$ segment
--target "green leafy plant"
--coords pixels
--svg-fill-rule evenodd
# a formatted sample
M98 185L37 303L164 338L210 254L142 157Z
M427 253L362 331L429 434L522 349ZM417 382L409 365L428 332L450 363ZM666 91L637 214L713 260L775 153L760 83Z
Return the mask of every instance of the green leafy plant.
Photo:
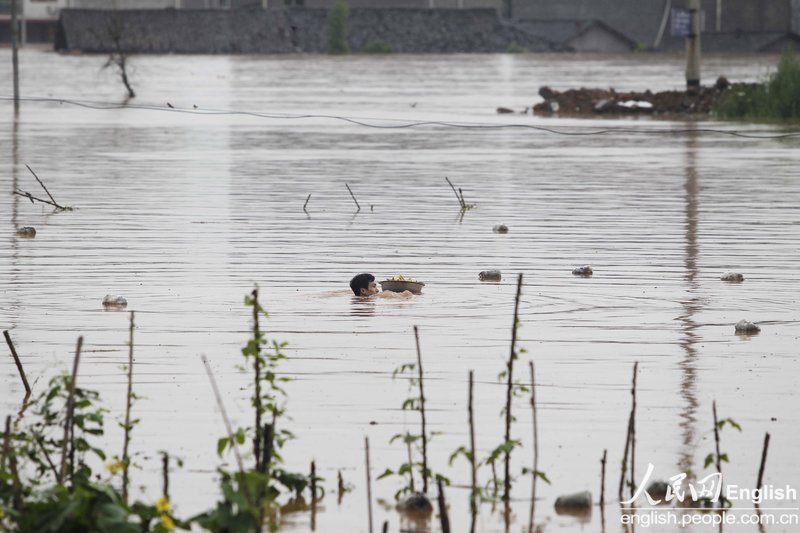
M777 70L760 83L748 84L733 84L721 94L713 105L712 113L715 117L723 119L740 119L762 121L795 121L800 120L800 64L800 59L793 50L787 49L782 55L777 66Z
M238 448L252 438L252 468L245 468L241 462L239 472L233 472L219 468L222 498L212 510L195 517L198 524L213 530L244 532L259 528L268 519L271 530L277 527L277 517L280 510L279 497L285 494L292 498L300 498L312 480L306 475L288 471L283 466L283 459L280 451L295 435L280 425L285 416L287 394L283 386L290 379L279 375L278 366L286 357L283 351L288 343L268 340L260 325L260 320L269 316L259 302L259 292L257 288L245 297L244 304L251 309L252 321L252 334L241 351L247 367L252 368L253 384L251 403L254 413L254 426L237 428L217 441L217 453L221 457L228 451L234 453L240 461Z
M507 53L512 54L524 54L529 52L529 51L526 47L521 46L514 42L509 45L507 49Z

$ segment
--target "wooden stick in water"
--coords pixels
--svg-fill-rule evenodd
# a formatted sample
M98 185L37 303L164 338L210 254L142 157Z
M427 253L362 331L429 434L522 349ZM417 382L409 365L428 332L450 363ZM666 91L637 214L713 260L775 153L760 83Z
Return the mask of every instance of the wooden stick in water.
M765 436L760 465L758 475L756 487L758 489L762 488L762 483L765 465L770 438L770 434L766 432Z
M81 350L83 341L83 337L79 336L77 343L75 357L74 355L73 369L69 385L66 416L64 426L64 431L62 445L62 454L58 480L59 484L63 484L66 473L67 455L68 444L72 437L72 432L74 405L74 395Z
M368 529L369 533L373 533L373 521L372 504L371 481L370 465L369 442L368 437L365 436L365 448L366 470L367 493L368 503Z
M601 508L601 513L604 506L604 500L605 478L607 455L607 451L605 448L601 461L601 479L600 500L599 504Z
M345 184L353 200L357 207L357 210L360 211L360 206L355 196L349 186L347 183Z
M31 173L40 185L43 188L53 204L53 205L62 209L64 208L58 204L44 184L39 178L29 165L25 164L26 167Z
M420 402L421 425L422 431L421 437L422 443L423 467L423 493L427 494L428 488L427 444L426 418L424 388L423 385L423 371L418 331L416 324L413 328L415 337L418 364L419 380Z
M440 519L440 524L442 533L450 533L450 526L449 519L445 497L444 491L443 489L442 480L437 478L438 496L438 503Z
M469 388L468 407L470 435L470 453L471 483L470 502L471 518L470 533L474 533L476 525L478 496L477 493L477 477L476 454L474 416L473 398L474 382L474 373L471 369L469 372Z
M4 330L3 333L7 344L9 348L26 392L25 400L26 402L31 393L31 388L28 382L25 372L11 339L8 330Z
M637 402L636 395L637 382L638 364L638 360L634 365L632 384L632 393L631 428L631 436L630 475L630 494L632 498L636 490L635 479L635 450L636 438L635 419Z
M303 211L307 213L307 206L311 197L311 192L307 197L303 206Z
M162 488L163 496L167 499L169 499L169 454L165 452L162 455Z

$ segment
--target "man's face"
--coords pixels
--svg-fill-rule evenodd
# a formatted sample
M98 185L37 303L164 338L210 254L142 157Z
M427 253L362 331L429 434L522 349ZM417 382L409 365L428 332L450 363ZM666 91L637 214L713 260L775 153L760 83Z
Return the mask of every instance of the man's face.
M361 296L367 296L377 294L379 291L377 285L375 281L371 281L366 289L364 288L360 288Z

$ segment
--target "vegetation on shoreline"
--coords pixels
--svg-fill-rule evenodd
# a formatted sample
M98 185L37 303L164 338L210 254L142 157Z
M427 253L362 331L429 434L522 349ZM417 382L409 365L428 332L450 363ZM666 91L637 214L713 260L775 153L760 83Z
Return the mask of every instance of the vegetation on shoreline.
M800 59L792 50L787 50L781 57L776 71L768 76L766 80L761 83L753 84L734 84L718 98L713 107L712 113L715 117L723 119L740 119L760 121L793 121L800 120Z
M328 54L335 55L343 55L351 53L349 47L347 40L347 21L349 14L349 9L346 0L337 0L328 15L327 26L327 48Z

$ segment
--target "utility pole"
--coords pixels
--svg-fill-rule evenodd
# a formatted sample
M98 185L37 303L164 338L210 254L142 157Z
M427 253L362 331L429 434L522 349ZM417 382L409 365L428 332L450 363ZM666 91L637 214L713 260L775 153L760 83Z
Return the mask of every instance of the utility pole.
M700 51L701 17L700 0L689 0L688 4L691 17L691 30L689 35L686 40L686 53L687 57L686 70L686 75L687 93L692 94L698 93L700 88Z
M14 109L15 117L19 112L19 84L18 61L18 33L17 4L17 0L11 0L11 26L12 48L13 87L14 97Z

